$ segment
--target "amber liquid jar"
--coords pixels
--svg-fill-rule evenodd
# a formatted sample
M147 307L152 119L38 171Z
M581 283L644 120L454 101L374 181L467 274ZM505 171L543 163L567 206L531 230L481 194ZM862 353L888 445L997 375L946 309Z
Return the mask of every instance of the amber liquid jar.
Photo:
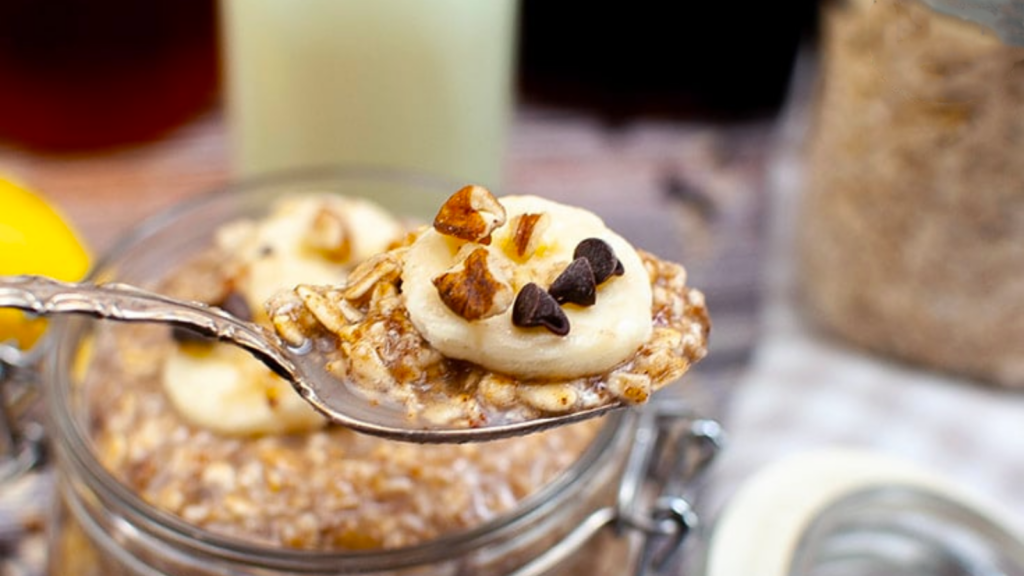
M160 0L142 3L129 0L47 0L11 0L0 3L0 133L0 138L28 148L63 152L127 144L152 139L189 119L215 102L218 80L216 5L214 0Z

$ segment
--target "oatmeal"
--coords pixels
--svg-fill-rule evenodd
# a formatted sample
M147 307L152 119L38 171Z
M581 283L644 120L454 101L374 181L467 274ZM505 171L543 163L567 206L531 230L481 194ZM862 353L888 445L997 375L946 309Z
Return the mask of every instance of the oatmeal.
M684 268L634 248L592 213L539 198L514 196L497 199L480 186L465 186L442 205L433 226L419 230L400 245L357 266L345 284L303 285L274 297L267 305L271 321L282 337L297 347L313 342L316 349L326 348L327 369L344 385L351 385L378 403L402 406L412 418L430 424L474 426L574 412L616 403L638 404L647 401L655 390L677 379L705 354L709 324L702 294L687 286Z
M222 225L216 232L212 248L198 258L191 268L171 274L164 291L173 295L217 305L245 320L267 323L261 303L290 282L343 282L352 268L371 255L383 251L404 237L407 229L390 214L369 201L330 195L306 194L286 196L277 201L266 216L258 220L239 220ZM199 342L184 331L174 332L181 344L160 358L161 380L166 396L183 418L198 426L223 433L273 433L303 430L324 426L325 420L291 389L290 384L250 361L248 354L237 347Z
M291 434L227 435L190 424L168 401L161 384L160 363L178 346L164 331L135 326L118 328L99 342L90 385L97 457L107 469L150 504L174 514L197 527L267 545L322 550L354 550L408 546L471 528L510 510L575 462L593 437L599 423L583 423L525 437L483 444L423 445L388 441L331 426ZM256 370L265 370L258 362L249 359Z
M530 436L485 444L447 445L404 444L361 435L326 423L262 364L235 349L152 326L102 326L91 348L91 364L79 386L85 391L90 431L98 460L121 482L147 502L209 532L271 547L340 551L400 548L473 528L512 509L577 461L595 436L600 423L584 423ZM254 302L281 288L282 266L301 280L341 282L355 263L392 245L406 230L378 213L374 229L364 234L345 217L367 208L336 199L287 199L263 220L234 223L221 229L213 246L170 275L159 290L170 295L201 300L265 322Z

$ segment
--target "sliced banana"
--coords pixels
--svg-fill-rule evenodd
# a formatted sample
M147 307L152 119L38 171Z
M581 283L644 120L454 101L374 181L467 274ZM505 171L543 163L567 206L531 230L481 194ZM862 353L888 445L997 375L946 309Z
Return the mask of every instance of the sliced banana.
M244 294L251 309L258 315L263 314L263 304L279 290L290 289L299 284L337 284L343 281L348 270L361 261L388 248L391 243L402 237L404 230L398 221L376 204L366 200L322 194L307 194L287 197L277 203L271 213L261 221L242 221L226 226L217 233L217 246L233 256L234 264L239 270L235 289ZM337 232L332 227L319 225L325 218L336 222L341 229L339 239L328 238ZM348 244L332 253L324 244L332 241Z
M224 345L187 344L177 347L165 362L162 373L166 395L180 415L194 425L224 434L247 435L282 433L314 429L324 425L326 420L298 395L289 384L275 375L241 349Z
M568 304L562 306L570 322L570 332L565 336L558 336L542 328L518 328L511 323L512 308L486 319L469 321L459 316L443 303L432 281L453 266L462 243L431 229L425 230L411 246L405 258L402 280L403 297L411 321L426 340L444 355L472 362L490 370L524 378L563 379L604 372L630 357L650 337L652 294L649 276L637 252L627 241L607 228L599 217L588 211L532 196L508 196L500 199L507 213L506 224L492 233L491 252L508 258L514 268L513 287L516 293L529 281L546 289L558 274L572 261L575 248L585 238L601 238L613 248L625 271L624 275L611 277L598 287L596 305L585 307ZM516 253L515 228L521 214L545 214L549 216L529 244L530 253L522 258Z
M258 322L266 319L263 304L279 291L288 290L299 284L338 284L344 282L349 270L367 257L385 250L405 233L403 226L380 207L368 201L325 194L308 194L283 197L265 219L234 222L220 229L215 240L218 248L231 257L225 264L231 272L233 290L245 297ZM294 392L290 384L279 378L246 353L234 347L215 343L208 345L180 345L173 350L163 367L163 385L167 396L180 414L191 423L224 434L245 435L290 432L313 429L324 425L325 420Z

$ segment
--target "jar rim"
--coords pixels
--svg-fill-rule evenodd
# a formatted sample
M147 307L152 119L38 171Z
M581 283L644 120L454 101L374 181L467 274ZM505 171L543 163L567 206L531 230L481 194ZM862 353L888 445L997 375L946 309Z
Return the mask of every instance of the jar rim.
M54 439L75 468L86 477L90 488L129 512L149 534L161 540L230 560L249 561L258 557L263 567L289 567L300 560L305 566L339 568L339 562L358 563L361 570L379 567L395 568L433 562L476 547L563 501L572 494L572 486L604 460L609 448L635 418L628 412L607 415L607 422L574 462L550 481L519 502L514 508L471 528L409 546L361 551L322 551L269 546L205 530L147 502L113 475L96 457L90 435L72 409L72 371L75 350L95 321L90 319L58 317L54 319L48 344L54 348L43 364L47 408L51 417ZM322 167L276 173L223 186L180 203L143 221L122 237L98 259L88 277L88 281L109 281L123 259L131 256L132 250L161 231L211 204L249 193L296 185L370 181L429 188L451 184L431 175L373 167Z
M915 568L915 562L925 558L940 565L942 573L974 573L975 569L1010 565L1019 568L1024 560L1024 546L1009 528L974 504L946 491L922 485L892 483L864 487L844 495L822 510L809 524L794 548L790 575L810 574L844 562L876 567L879 571Z

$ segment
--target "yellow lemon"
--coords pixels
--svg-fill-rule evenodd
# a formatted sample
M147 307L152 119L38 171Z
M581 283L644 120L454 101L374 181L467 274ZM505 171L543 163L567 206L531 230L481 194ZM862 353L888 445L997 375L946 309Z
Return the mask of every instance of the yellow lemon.
M0 178L0 275L36 274L67 281L79 280L87 273L90 263L89 255L75 233L57 211L39 196L9 181ZM31 347L46 327L42 320L28 318L19 311L11 309L0 309L0 343L13 340L23 349Z

